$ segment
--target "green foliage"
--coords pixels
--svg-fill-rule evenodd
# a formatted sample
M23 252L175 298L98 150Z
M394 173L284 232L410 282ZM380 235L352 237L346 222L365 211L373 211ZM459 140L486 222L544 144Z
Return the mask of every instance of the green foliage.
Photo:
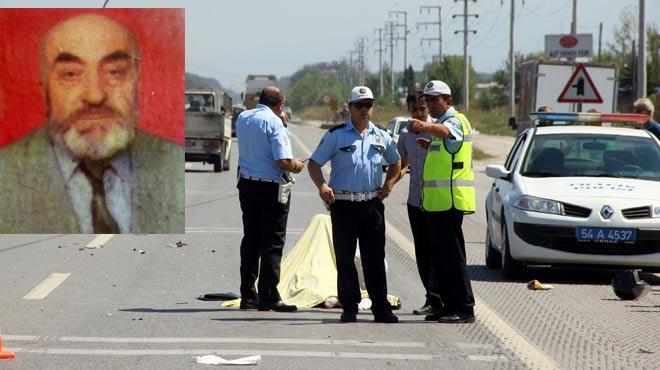
M445 56L443 61L440 63L434 63L427 66L426 70L426 74L429 80L441 80L447 83L451 87L453 100L455 104L462 104L464 100L463 75L463 58L460 56ZM469 71L470 81L470 91L474 93L474 87L477 82L476 73L470 65Z
M509 61L508 59L503 62L503 67L497 70L493 75L493 81L497 83L497 86L492 89L492 106L500 106L507 105L509 98ZM515 97L516 104L519 100L521 86L520 75L521 65L526 62L534 60L542 59L542 53L530 53L525 55L518 52L514 57L515 63L514 75L515 81Z
M410 93L415 91L415 73L411 65L409 65L406 69L403 75L402 84L405 88L406 90L406 94L410 94Z
M638 26L637 7L628 7L623 9L619 15L619 23L614 27L613 34L613 42L607 44L607 48L601 57L601 62L615 63L619 68L619 87L632 91L635 81L637 62L637 45L633 51L633 43L638 41ZM660 36L657 24L651 23L646 26L647 52L647 94L653 93L656 86L660 86Z
M324 97L337 100L340 110L342 106L342 103L346 101L346 97L350 91L350 87L339 82L337 78L333 76L327 76L318 71L306 75L299 79L288 89L286 93L289 104L295 110L302 110L307 107L317 105L325 105Z

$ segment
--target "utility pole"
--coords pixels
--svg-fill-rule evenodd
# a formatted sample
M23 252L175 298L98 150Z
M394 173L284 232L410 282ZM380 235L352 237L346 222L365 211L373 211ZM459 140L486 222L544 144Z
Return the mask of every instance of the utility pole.
M438 41L439 48L438 51L438 63L442 62L442 39L441 16L441 6L420 6L420 15L422 12L422 10L427 10L427 13L430 13L431 9L438 9L438 22L417 22L417 30L419 30L419 26L424 24L425 28L428 25L438 25L438 38L421 38L421 45L426 41L430 42L431 41Z
M390 17L393 13L396 17L398 22L398 16L399 14L403 14L404 18L404 24L402 25L396 22L395 26L399 27L403 26L403 30L404 50L404 55L403 70L405 70L406 69L408 65L407 60L407 36L408 32L407 21L407 11L390 11L389 13ZM401 39L401 37L397 37L397 39Z
M468 33L476 34L476 30L468 30L468 17L474 16L472 17L478 18L478 14L468 14L468 0L463 0L464 4L464 10L463 14L456 14L452 15L452 18L460 17L461 15L464 19L463 20L464 26L462 31L458 30L453 32L456 34L459 33L464 33L463 47L464 46L463 60L464 66L464 76L463 83L464 85L463 94L465 110L467 112L469 109L469 71L468 48ZM477 0L471 0L475 2ZM454 0L459 1L461 0Z
M384 50L382 46L382 40L383 42L382 34L383 28L379 28L377 29L379 37L378 38L379 46L377 50L379 54L379 73L380 77L379 94L380 96L384 95L383 75L382 60L382 53Z
M601 52L602 34L602 30L603 24L604 23L600 22L599 27L598 46L598 62L600 62L601 58Z
M359 85L364 85L364 76L365 54L364 52L365 48L365 43L366 39L364 37L360 37L357 41L357 45L356 45L358 57L359 65L358 63L359 69Z
M514 27L515 5L515 0L510 0L510 33L509 37L510 41L509 58L509 104L508 108L509 118L509 126L513 127L515 120L515 65L514 42Z
M349 85L353 85L353 50L349 51Z
M572 14L571 31L571 35L576 38L577 20L577 0L572 0ZM567 59L570 61L574 61L576 57L571 57Z
M639 0L639 32L638 55L637 61L638 65L637 71L637 98L642 98L646 96L647 87L646 74L646 38L645 15L645 0Z
M393 54L394 48L394 22L390 21L385 22L385 27L389 27L389 38L390 60L390 71L391 93L393 96L394 92L394 69L393 62L394 58Z

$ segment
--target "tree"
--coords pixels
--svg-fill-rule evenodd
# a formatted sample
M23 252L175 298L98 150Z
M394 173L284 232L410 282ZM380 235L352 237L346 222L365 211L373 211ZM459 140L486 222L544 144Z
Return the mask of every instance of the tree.
M462 56L445 56L443 61L439 63L434 63L426 66L426 74L429 80L441 80L447 83L450 87L452 91L452 96L455 104L461 104L464 102L463 73L463 60ZM470 91L474 91L474 87L477 82L477 75L473 68L470 66L469 70L470 78Z
M407 94L409 94L415 91L415 73L412 66L410 65L409 65L404 72L402 81L402 85L406 88Z
M290 104L295 110L301 110L309 106L325 104L324 99L326 96L331 99L335 99L340 102L345 101L347 94L350 89L348 86L339 82L336 76L327 76L318 71L314 73L309 73L295 82L287 91L287 97Z
M498 84L492 90L492 106L499 106L506 105L509 100L509 60L507 59L503 62L503 67L495 71L493 75L493 81ZM521 82L520 79L520 73L521 65L526 62L540 59L542 58L541 53L531 53L524 55L520 53L516 53L514 57L515 63L514 73L515 75L515 102L517 102L520 95Z

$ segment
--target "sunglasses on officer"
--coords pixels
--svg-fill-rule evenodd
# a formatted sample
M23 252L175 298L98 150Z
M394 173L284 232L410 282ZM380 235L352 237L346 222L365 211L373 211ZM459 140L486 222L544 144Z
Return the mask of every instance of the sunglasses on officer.
M355 103L353 103L352 106L357 109L372 108L373 106L373 101L369 100L364 100L366 101L362 101Z

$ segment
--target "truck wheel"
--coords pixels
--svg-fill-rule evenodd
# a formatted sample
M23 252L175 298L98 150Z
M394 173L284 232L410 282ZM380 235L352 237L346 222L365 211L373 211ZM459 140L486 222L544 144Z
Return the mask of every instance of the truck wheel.
M221 172L224 166L224 164L223 157L219 155L218 156L214 156L213 161L213 168L214 172Z
M229 154L229 156L225 161L224 159L223 168L224 171L228 171L230 168L230 161L231 157Z

